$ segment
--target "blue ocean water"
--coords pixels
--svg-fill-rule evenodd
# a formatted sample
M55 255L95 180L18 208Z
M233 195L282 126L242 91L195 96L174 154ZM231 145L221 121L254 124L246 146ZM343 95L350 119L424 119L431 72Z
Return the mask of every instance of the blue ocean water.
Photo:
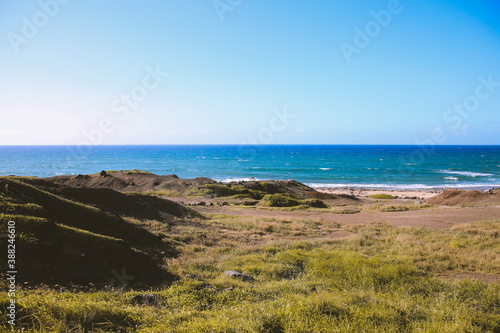
M18 175L46 177L65 174L73 175L94 173L104 170L122 170L139 169L161 175L176 174L182 178L208 177L220 181L239 180L253 177L257 179L293 179L315 187L353 187L403 189L417 189L450 187L457 188L487 188L500 186L500 146L437 146L433 147L376 145L268 145L248 146L226 145L171 145L165 146L90 146L86 147L64 146L0 146L0 175Z

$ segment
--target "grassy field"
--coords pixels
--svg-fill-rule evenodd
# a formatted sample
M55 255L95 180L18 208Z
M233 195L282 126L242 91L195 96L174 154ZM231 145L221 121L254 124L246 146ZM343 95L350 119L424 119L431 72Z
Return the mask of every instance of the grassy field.
M181 255L164 261L169 271L179 278L175 283L149 290L80 288L49 286L25 288L17 294L18 320L17 327L33 332L371 332L500 332L500 284L488 281L500 276L500 220L481 221L444 230L410 227L392 227L382 221L364 225L342 225L329 221L277 218L267 219L241 216L209 215L189 222L167 225L159 221L126 219L131 223L149 228L176 246ZM159 297L160 307L133 305L131 296L150 291ZM223 274L227 270L236 270L256 278L252 282L238 280ZM3 328L7 330L5 311L8 300L6 293L0 295ZM332 239L327 236L341 231L347 238Z

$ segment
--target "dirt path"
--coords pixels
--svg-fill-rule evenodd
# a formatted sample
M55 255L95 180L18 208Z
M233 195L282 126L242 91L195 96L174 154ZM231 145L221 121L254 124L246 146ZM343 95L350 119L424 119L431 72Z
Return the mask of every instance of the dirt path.
M274 218L290 218L324 220L334 221L343 224L360 224L378 221L385 221L394 226L424 226L437 229L441 229L448 228L455 224L463 224L481 220L485 220L495 218L500 218L500 206L474 207L442 207L430 209L424 209L416 211L396 212L368 212L364 211L354 214L338 214L326 212L308 211L288 211L270 210L255 208L245 208L226 206L222 207L214 206L209 206L205 207L196 207L200 212L205 213L251 216Z

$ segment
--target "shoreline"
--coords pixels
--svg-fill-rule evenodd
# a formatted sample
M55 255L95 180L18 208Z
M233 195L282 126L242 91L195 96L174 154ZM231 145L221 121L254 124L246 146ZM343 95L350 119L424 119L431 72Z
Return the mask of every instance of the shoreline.
M321 187L315 187L314 189L319 192L337 195L354 195L352 196L367 198L373 195L382 194L389 194L397 197L401 199L419 199L426 200L430 198L446 191L448 189L430 189L426 190L412 189L378 189L356 188L343 188Z

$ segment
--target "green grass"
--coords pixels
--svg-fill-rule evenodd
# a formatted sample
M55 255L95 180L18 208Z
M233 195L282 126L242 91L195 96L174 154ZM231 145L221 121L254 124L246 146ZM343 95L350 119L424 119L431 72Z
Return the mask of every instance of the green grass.
M294 197L289 194L284 194L281 193L277 194L268 194L264 196L260 204L261 206L270 207L292 207L298 209L317 208L327 208L327 205L322 201L318 199L307 199L303 200Z
M368 196L371 198L378 199L396 199L397 197L387 194L376 194Z
M82 292L69 290L57 291L43 287L32 291L23 291L18 294L19 326L34 332L56 331L93 332L452 332L498 332L500 328L500 285L469 280L451 280L438 277L444 272L455 273L500 274L500 246L499 238L500 220L490 220L452 227L448 230L436 230L412 227L392 227L383 222L343 227L356 234L355 238L335 241L294 240L291 236L271 243L245 244L239 243L199 247L199 243L184 243L183 255L168 262L170 271L181 276L187 273L195 274L214 288L201 281L184 278L168 287L152 290L160 299L160 308L134 306L130 299L137 291L114 293L99 291ZM221 236L224 230L228 238L233 230L235 237L245 230L254 231L267 225L276 227L275 233L286 235L286 230L290 230L305 222L300 220L261 219L216 215L200 222L200 232L208 227L215 233L205 233L205 241ZM224 270L237 270L254 277L256 282L246 282L233 279L223 274ZM7 298L5 293L0 295L3 316ZM0 321L5 323L5 317L0 317ZM312 221L308 228L314 229Z
M137 170L139 169L134 169L132 170L105 170L107 174L120 173L122 173L130 175L153 175L153 173L147 171ZM100 175L101 172L98 172L93 175Z
M432 208L435 207L431 204L425 203L419 205L411 203L409 204L382 204L378 203L367 207L367 210L371 211L382 212L395 212L412 211Z
M47 213L43 207L39 205L31 203L25 204L19 204L8 202L0 202L0 213L5 214L11 214L28 215L42 217L46 217Z
M294 198L289 195L283 194L267 194L262 200L261 205L269 207L289 207L298 206L303 203L302 202L301 200Z

